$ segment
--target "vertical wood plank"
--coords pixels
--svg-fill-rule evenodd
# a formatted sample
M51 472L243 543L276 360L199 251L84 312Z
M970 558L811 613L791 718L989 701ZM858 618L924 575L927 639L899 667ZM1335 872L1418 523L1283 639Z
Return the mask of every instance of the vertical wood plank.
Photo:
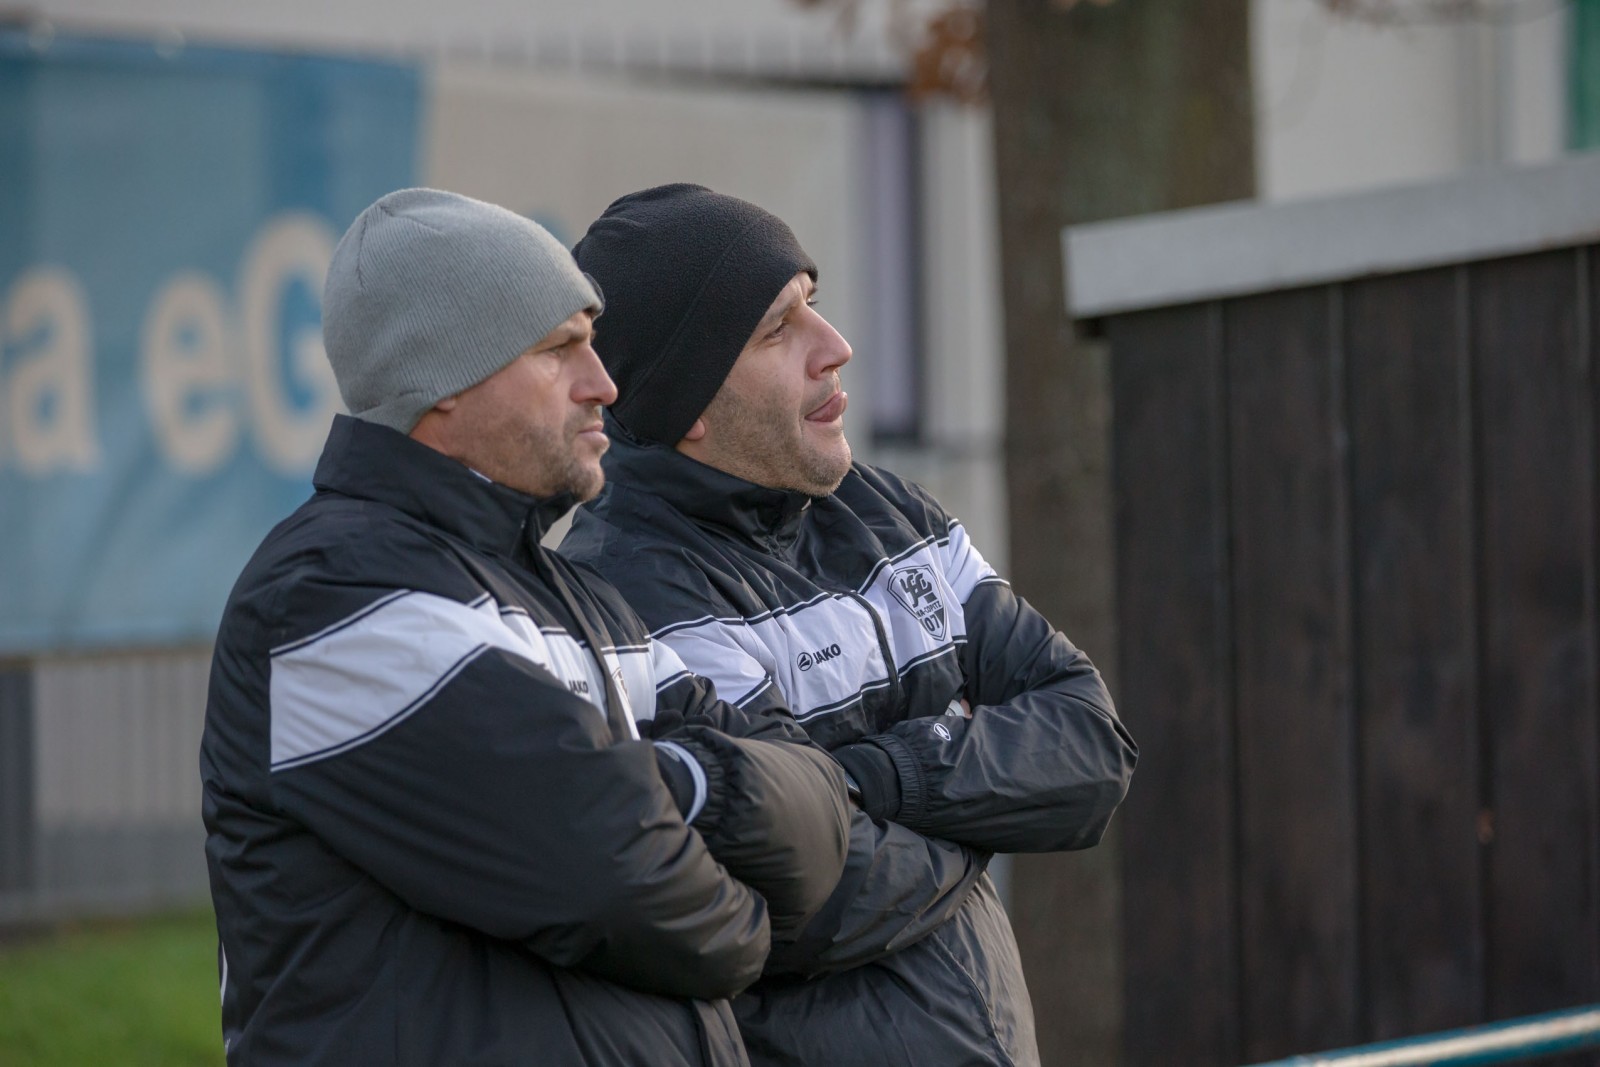
M1114 409L1113 468L1121 658L1119 707L1141 747L1140 767L1123 808L1127 1063L1134 1067L1180 1063L1202 1067L1240 1063L1237 1016L1237 935L1234 906L1233 735L1228 675L1229 645L1226 617L1226 466L1217 309L1193 306L1113 319L1110 328Z
M1396 1038L1466 1025L1483 1019L1482 917L1477 836L1479 749L1476 714L1474 556L1471 541L1471 425L1465 349L1464 273L1447 269L1353 284L1346 289L1344 333L1348 360L1355 579L1354 599L1360 750L1363 983L1373 1039Z
M1595 663L1597 640L1594 612L1595 494L1593 395L1581 347L1579 278L1574 253L1567 251L1482 263L1471 268L1473 346L1476 363L1482 510L1482 714L1487 737L1486 777L1492 811L1492 840L1488 860L1488 1013L1502 1018L1600 999L1595 960L1600 911L1594 848L1600 834Z
M1586 612L1591 631L1591 690L1596 703L1593 715L1594 744L1590 766L1591 781L1596 782L1593 800L1594 827L1600 828L1600 245L1591 245L1582 249L1578 257L1580 279L1586 298L1583 304L1585 330L1580 338L1581 373L1588 378L1590 450L1590 530L1588 562L1588 597ZM1589 881L1595 909L1600 913L1600 832L1589 835ZM1591 958L1591 987L1597 994L1590 999L1600 999L1600 920L1592 929ZM1592 1055L1591 1067L1600 1067L1600 1051Z
M1227 305L1225 324L1230 375L1230 429L1240 840L1241 1004L1244 1054L1249 1061L1349 1045L1360 1038L1357 964L1355 779L1346 622L1345 521L1341 504L1344 467L1339 451L1334 333L1327 290L1313 289L1243 298Z

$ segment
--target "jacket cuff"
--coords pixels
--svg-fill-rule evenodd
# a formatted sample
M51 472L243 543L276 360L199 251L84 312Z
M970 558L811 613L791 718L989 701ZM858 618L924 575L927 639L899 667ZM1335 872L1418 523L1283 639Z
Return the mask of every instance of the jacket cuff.
M686 823L693 824L705 807L710 793L707 769L703 761L682 744L668 740L654 741L658 769Z
M703 804L691 815L685 813L685 821L693 824L703 837L709 838L719 827L727 806L728 772L724 759L715 748L696 738L692 730L678 733L669 739L654 742L658 745L666 744L678 749L691 762L690 773L697 771L704 776Z
M843 746L831 752L859 791L861 808L872 818L880 820L893 820L898 814L902 805L902 788L900 775L889 753L874 742L881 739L873 738Z
M911 829L917 829L919 820L925 815L928 803L928 791L923 770L912 748L895 734L881 734L861 739L863 743L870 743L885 753L894 766L899 792L899 802L894 820Z

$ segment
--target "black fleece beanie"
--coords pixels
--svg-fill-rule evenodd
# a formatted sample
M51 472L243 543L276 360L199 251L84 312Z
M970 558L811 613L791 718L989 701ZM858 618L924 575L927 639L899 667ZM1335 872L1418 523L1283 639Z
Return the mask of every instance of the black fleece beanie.
M605 300L605 314L597 324L596 349L619 392L611 414L631 435L674 446L704 411L780 290L801 270L816 278L816 267L784 222L754 204L695 185L678 183L632 193L613 202L572 250L581 269L596 280Z

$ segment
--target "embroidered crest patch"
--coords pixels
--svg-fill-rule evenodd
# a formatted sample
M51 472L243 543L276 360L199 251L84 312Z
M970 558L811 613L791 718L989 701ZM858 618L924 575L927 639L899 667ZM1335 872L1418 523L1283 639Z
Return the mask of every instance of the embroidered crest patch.
M894 596L921 624L927 632L937 640L943 640L946 632L946 609L937 593L932 568L924 563L902 568L891 573L888 587Z

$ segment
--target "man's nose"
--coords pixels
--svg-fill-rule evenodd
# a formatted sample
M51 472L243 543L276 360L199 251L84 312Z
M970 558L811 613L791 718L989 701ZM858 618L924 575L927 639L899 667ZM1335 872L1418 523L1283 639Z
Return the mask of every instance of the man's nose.
M851 346L826 319L818 314L817 325L822 334L812 356L813 376L820 377L838 369L851 360L853 353Z
M609 406L617 400L617 389L594 348L586 345L586 362L582 373L575 384L574 400L582 403Z

